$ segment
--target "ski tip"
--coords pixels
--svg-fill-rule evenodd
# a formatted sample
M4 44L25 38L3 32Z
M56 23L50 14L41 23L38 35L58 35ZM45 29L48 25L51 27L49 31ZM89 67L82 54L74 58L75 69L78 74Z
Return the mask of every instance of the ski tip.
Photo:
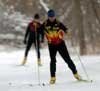
M86 80L82 79L77 81L88 82L92 83L94 81L92 80Z

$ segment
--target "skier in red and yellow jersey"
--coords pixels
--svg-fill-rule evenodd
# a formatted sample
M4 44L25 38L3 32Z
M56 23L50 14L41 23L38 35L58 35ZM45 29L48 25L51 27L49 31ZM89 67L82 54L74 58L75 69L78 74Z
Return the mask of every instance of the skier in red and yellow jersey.
M71 59L68 52L67 48L64 41L64 34L67 33L67 28L60 22L56 19L54 10L50 9L52 10L49 10L47 14L48 14L48 18L43 24L41 27L42 31L43 30L48 42L49 52L51 60L50 63L50 71L51 75L50 84L54 84L56 81L56 55L58 51L59 53L67 64L68 64L68 66L71 70L74 76L77 80L81 79L78 73L75 65Z

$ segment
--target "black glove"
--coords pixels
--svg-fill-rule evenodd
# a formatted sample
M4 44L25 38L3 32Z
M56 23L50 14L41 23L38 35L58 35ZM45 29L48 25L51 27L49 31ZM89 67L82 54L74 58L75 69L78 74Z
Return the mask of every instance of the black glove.
M22 42L25 44L27 43L26 39Z

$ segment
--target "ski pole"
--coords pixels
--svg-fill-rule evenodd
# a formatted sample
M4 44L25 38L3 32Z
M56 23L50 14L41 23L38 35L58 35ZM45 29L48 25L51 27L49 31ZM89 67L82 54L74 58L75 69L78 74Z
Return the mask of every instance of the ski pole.
M94 81L90 79L90 76L89 76L87 71L79 55L75 47L75 51L76 51L78 57L83 69L88 81L91 82L92 82Z
M73 46L73 50L74 49L77 56L81 64L83 70L86 76L88 81L91 81L89 76L83 63L78 53L76 48ZM66 40L66 42L67 42L67 41Z
M37 36L37 24L35 22L35 42L36 44L35 45L37 57L37 61L38 59L38 48L39 46L37 42L38 41ZM38 63L37 62L37 66L38 70L37 68L38 74L38 82L40 86L40 71Z
M74 49L80 62L84 72L87 78L87 80L90 80L90 78L84 65L80 57L78 51L77 53L77 49L73 46Z

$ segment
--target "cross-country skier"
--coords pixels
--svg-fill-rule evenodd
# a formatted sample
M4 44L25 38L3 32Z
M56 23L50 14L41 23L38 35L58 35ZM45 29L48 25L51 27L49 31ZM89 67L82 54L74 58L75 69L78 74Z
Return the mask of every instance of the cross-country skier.
M48 14L48 18L43 24L41 27L44 32L46 37L48 41L49 52L51 60L50 65L50 71L51 75L50 84L54 84L56 81L56 55L58 51L59 53L67 64L68 64L68 66L71 70L74 76L77 80L81 79L81 78L78 73L75 65L71 59L67 50L63 37L64 37L64 33L67 33L66 29L67 31L67 29L63 24L56 19L55 12L53 9L50 9L47 14Z
M39 20L39 15L37 14L34 15L34 20L31 21L28 25L27 29L26 29L25 38L24 38L24 44L26 44L26 50L25 50L25 54L23 60L22 60L22 65L25 65L27 61L27 56L28 56L28 53L33 43L35 47L37 52L38 60L37 61L38 61L38 65L41 65L40 50L39 50L40 48L39 47L40 47L40 42L44 41L42 40L43 39L43 34L41 33L41 31L40 31L40 26L41 25ZM41 38L40 38L40 35L41 35ZM41 39L41 40L40 40Z

